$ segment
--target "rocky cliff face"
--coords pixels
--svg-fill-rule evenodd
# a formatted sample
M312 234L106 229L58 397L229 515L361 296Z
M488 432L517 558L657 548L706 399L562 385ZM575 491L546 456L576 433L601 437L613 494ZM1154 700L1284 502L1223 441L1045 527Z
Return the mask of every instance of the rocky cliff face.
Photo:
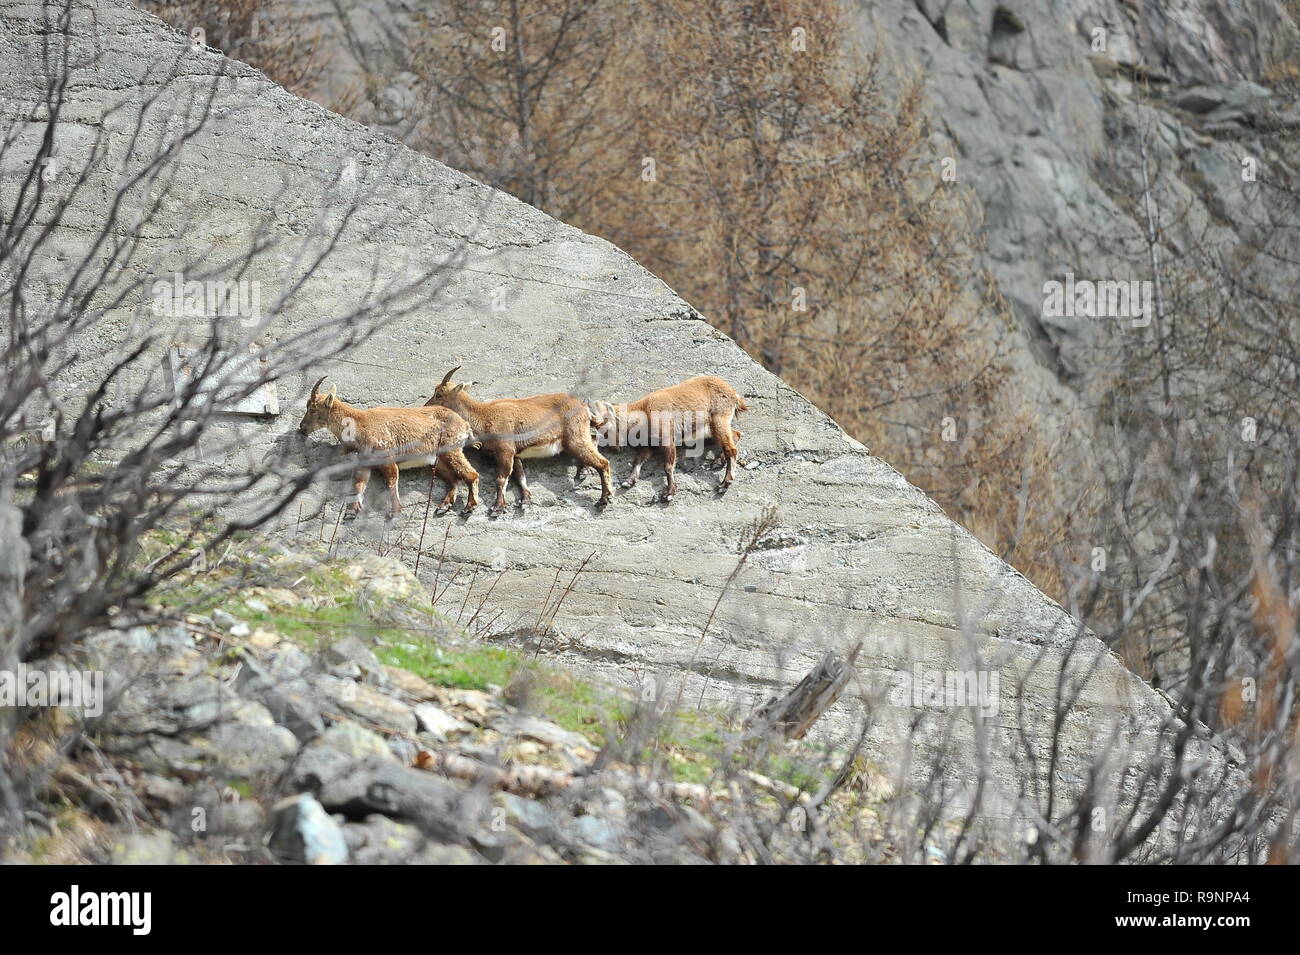
M850 5L865 42L880 41L902 61L924 72L935 117L956 162L957 180L976 190L985 211L986 262L1023 328L1044 371L1086 398L1095 399L1135 331L1121 324L1044 316L1044 283L1072 273L1080 279L1150 279L1143 257L1146 225L1141 194L1141 143L1147 142L1150 177L1166 253L1176 255L1204 242L1228 251L1272 221L1257 189L1243 179L1243 160L1253 158L1259 167L1290 162L1261 143L1261 131L1300 126L1296 105L1261 84L1272 64L1296 43L1296 28L1275 0L1195 0L1185 3L1133 3L1086 0L919 0L909 4L861 0ZM1294 280L1279 269L1272 282L1279 288Z
M424 537L420 577L440 591L439 608L477 608L502 640L537 638L548 652L588 674L658 693L719 706L750 706L800 678L825 650L863 642L859 678L826 720L826 733L848 734L869 709L871 747L883 757L900 755L914 719L923 718L917 758L953 749L945 777L970 784L979 764L970 710L895 692L902 674L979 671L997 678L1001 700L986 709L988 778L1010 801L1029 779L1022 747L1044 745L1069 647L1076 675L1095 665L1065 726L1058 777L1072 783L1112 727L1155 726L1170 713L1164 700L1090 637L1075 640L1075 624L1062 610L950 520L925 496L708 324L664 284L613 247L272 85L255 71L188 43L164 24L122 2L78 3L73 26L79 61L56 138L70 164L97 134L105 146L75 207L87 222L102 218L110 187L144 143L162 136L214 90L209 121L179 152L173 174L182 187L142 239L160 277L177 264L242 248L258 233L295 248L321 219L339 215L330 204L340 182L355 185L356 206L336 245L283 310L263 344L268 357L323 310L342 312L367 295L378 272L416 273L440 263L438 293L415 311L393 314L374 337L312 373L328 374L346 399L361 406L420 404L447 368L460 363L481 398L563 391L620 402L697 373L721 374L736 386L752 410L741 418L743 471L725 496L701 457L683 461L678 499L661 507L653 477L597 512L593 487L572 488L569 464L546 460L530 466L535 507L502 517L435 518L422 530L424 479L404 478L409 521L387 529L377 518L335 526L343 486L322 489L323 511L287 515L276 533L332 538L335 552L413 553ZM923 46L950 70L970 115L953 132L990 126L971 146L968 168L990 168L991 210L1022 225L997 229L993 260L1003 263L1008 291L1035 279L1023 250L1055 249L1105 196L1079 169L1103 147L1103 85L1127 82L1122 70L1103 80L1080 50L1067 55L1082 68L1073 81L1005 65L970 86L958 80L977 52L959 45L978 32L952 15L946 43L920 10L895 18L899 30L930 31ZM208 463L277 462L291 467L325 458L330 441L303 441L295 430L309 375L279 382L279 415L228 421ZM8 121L22 121L41 96L43 5L12 0L0 6L0 106ZM129 339L134 302L120 307L119 339L103 340L57 386L72 396ZM295 264L282 252L258 258L249 274L267 302L285 290ZM1045 118L1007 120L1020 96L1043 96L1060 85L1072 104ZM1030 64L1043 55L1038 26L1022 41L979 40L1008 62ZM992 114L1020 145L1013 150L1040 180L991 153ZM770 508L778 522L740 563L740 541ZM5 163L13 170L43 130L39 121L22 130ZM85 248L86 233L69 225L56 235L65 255ZM58 255L32 284L58 282ZM1050 203L1060 218L1041 222L1031 202ZM1187 57L1179 45L1163 53L1178 70ZM946 744L937 730L953 716L956 735ZM627 474L629 455L613 453L616 474ZM141 93L158 100L141 118Z

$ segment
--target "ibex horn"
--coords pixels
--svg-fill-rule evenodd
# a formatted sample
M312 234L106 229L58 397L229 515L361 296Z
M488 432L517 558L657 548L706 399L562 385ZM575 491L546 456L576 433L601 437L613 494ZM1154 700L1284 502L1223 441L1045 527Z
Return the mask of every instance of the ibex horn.
M452 377L462 366L456 366L447 373L444 378L440 384L445 385L449 383Z
M312 389L310 397L314 400L318 395L319 388L327 376L322 376L315 384Z

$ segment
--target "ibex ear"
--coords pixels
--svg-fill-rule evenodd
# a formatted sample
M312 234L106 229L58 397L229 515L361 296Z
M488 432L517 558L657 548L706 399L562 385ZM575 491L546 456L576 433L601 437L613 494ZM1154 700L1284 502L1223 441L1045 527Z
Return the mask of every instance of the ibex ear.
M450 391L451 394L455 394L460 392L464 390L469 383L457 383Z
M335 399L335 393L332 391L325 395L323 404L327 408L332 407Z

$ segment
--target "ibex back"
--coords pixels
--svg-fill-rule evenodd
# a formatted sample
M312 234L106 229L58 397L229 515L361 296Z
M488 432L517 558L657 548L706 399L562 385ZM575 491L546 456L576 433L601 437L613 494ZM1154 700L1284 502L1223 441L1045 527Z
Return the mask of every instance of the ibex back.
M617 405L596 402L593 417L602 443L611 446L637 448L631 472L622 486L631 489L637 482L642 466L656 446L663 458L666 482L661 498L667 503L677 492L675 473L678 445L700 442L711 436L722 450L726 469L718 490L726 490L734 481L740 431L733 426L734 415L749 408L728 382L716 376L699 376L651 393L629 404Z
M526 398L479 401L469 395L466 384L451 381L459 366L448 371L426 405L450 409L468 422L482 451L495 459L497 466L497 497L492 512L499 513L506 508L505 490L513 474L521 490L520 508L532 500L521 459L549 457L565 452L578 460L578 476L589 466L600 472L602 491L597 504L602 507L609 503L612 493L609 462L601 455L590 433L593 418L589 409L580 399L564 394L538 395Z

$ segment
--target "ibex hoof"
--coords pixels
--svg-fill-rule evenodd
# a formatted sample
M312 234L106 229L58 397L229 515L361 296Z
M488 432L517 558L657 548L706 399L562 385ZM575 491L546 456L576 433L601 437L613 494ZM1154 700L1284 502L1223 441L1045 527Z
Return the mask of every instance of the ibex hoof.
M636 482L629 479L622 482L620 486L625 489L630 489L634 487Z
M448 513L452 509L452 505L448 504L442 504L437 507L434 512L435 516L442 516Z

